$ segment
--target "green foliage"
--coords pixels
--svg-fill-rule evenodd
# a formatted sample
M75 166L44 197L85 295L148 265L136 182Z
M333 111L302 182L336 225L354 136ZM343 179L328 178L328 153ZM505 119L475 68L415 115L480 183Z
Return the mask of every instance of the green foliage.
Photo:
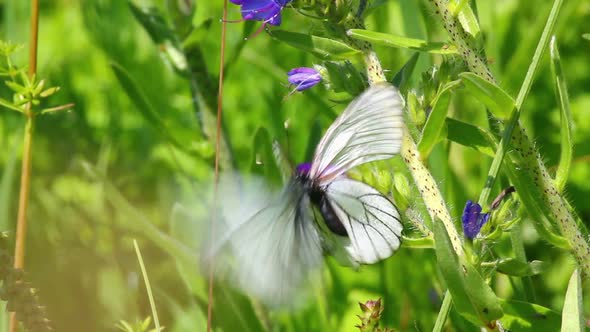
M269 36L303 51L309 52L318 58L324 60L344 60L349 59L354 56L360 54L360 51L355 49L340 41L308 34L298 33L281 30L273 30Z
M357 39L374 43L377 45L407 49L438 54L456 54L457 50L454 46L442 43L429 43L423 40L409 38L388 34L365 30L359 29L351 29L346 32L351 37Z
M503 316L503 312L498 299L491 288L487 284L479 273L466 259L464 255L458 257L453 249L447 233L441 222L437 221L434 228L435 242L435 249L438 263L450 293L453 297L454 304L457 311L472 323L483 326L493 326L495 321Z
M116 327L121 331L128 332L158 332L163 330L161 329L159 330L155 328L151 329L150 330L151 321L151 317L147 317L147 318L143 320L144 321L139 320L132 324L127 322L123 320L118 323L117 323Z
M29 13L26 0L2 3L2 39L25 45L0 43L1 63L0 106L8 111L0 115L0 226L13 232L18 200L18 164L24 107L29 101L39 115L35 131L26 279L33 282L57 331L153 331L149 297L144 287L131 240L138 239L159 319L166 331L204 330L207 318L207 270L200 263L201 240L208 228L197 220L207 219L214 157L222 7L219 1L141 1L89 0L75 3L63 0L41 3L39 79L26 76ZM346 103L366 87L369 76L364 70L365 42L372 42L386 78L400 88L406 102L406 120L423 160L434 177L459 232L461 213L467 199L476 200L488 179L490 165L498 149L505 123L517 103L520 123L526 129L572 215L587 224L590 208L586 203L589 193L590 109L587 11L582 0L564 2L559 15L550 19L554 40L549 58L534 50L548 22L549 2L515 1L426 1L423 6L410 1L370 1L364 12L364 27L351 25L351 5L365 1L297 1L282 11L282 24L255 35L260 22L227 23L227 33L221 146L222 168L245 174L254 173L277 185L294 165L311 159L319 139ZM215 331L352 331L358 324L358 304L382 297L379 325L399 330L471 330L496 324L510 331L582 330L581 321L590 308L569 251L571 246L536 189L528 160L516 159L514 146L506 145L507 156L493 172L496 182L488 188L491 197L511 184L517 191L495 211L483 203L484 211L493 215L474 242L458 238L466 253L458 257L450 246L447 231L432 219L401 157L361 167L355 175L391 196L400 208L405 226L403 247L394 257L355 272L327 259L323 283L308 286L315 291L305 304L293 311L270 310L225 282L216 282L213 321ZM287 87L286 73L290 68L315 65L325 70L325 84L297 94ZM453 25L468 42L458 43L445 24L440 24L433 2L450 4ZM229 2L228 20L240 19L239 8ZM490 83L482 60L488 60L497 83ZM463 52L473 47L478 53L463 64ZM535 66L522 84L531 62Z

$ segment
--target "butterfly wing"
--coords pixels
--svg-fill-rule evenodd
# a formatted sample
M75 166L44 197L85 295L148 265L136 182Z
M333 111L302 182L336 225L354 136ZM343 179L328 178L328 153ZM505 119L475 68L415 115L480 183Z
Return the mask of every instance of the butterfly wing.
M236 206L226 206L222 208L224 222L218 222L214 234L219 234L209 243L206 256L208 262L213 262L218 276L227 280L248 294L271 306L283 306L294 302L295 295L311 272L322 264L322 252L319 235L311 219L308 197L296 183L291 183L278 195L262 208L260 202L252 204L255 200L244 198L237 200L243 203ZM250 192L250 195L261 195L261 192ZM225 195L219 195L224 200L229 197Z
M400 150L401 145L403 121L402 111L403 107L403 101L397 89L390 84L382 83L371 87L354 100L350 104L329 128L317 147L310 172L310 177L318 180L323 184L327 183L354 167L367 162L390 158Z
M371 186L345 177L340 177L326 187L326 195L334 211L347 231L348 239L343 245L353 263L362 264L372 264L389 257L400 247L402 227L399 213L393 203Z

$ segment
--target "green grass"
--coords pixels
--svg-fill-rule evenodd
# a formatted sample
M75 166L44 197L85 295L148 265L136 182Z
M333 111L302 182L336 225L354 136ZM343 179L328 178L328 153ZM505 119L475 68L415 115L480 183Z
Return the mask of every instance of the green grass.
M510 184L528 191L504 201L476 241L463 241L464 256L455 256L444 232L429 215L409 170L401 158L360 167L353 175L385 192L391 191L404 213L407 237L414 239L435 233L429 241L411 240L389 260L354 271L327 257L322 282L308 287L314 293L306 305L293 312L269 310L220 280L215 287L214 324L218 331L355 331L361 312L357 303L382 298L384 307L380 325L400 330L469 331L487 321L481 303L496 305L503 310L502 322L518 332L517 323L529 322L539 331L554 331L563 324L573 330L590 308L590 302L579 293L587 288L587 278L581 275L583 288L572 275L576 265L568 235L561 232L550 209L535 188L528 158L519 158L513 144L499 145L512 110L506 108L513 99L519 119L566 200L567 209L583 235L590 216L587 198L590 193L590 91L590 63L588 59L590 13L584 0L565 1L557 16L549 16L554 1L475 1L473 15L465 11L469 27L482 32L466 45L486 54L495 85L469 72L430 1L373 1L376 9L369 8L365 30L354 30L350 38L372 42L387 79L399 81L406 103L408 126L458 230L466 199L476 201L486 187L481 203L488 212L491 199ZM118 322L137 322L138 331L152 312L132 241L137 239L149 277L159 323L168 331L206 330L207 282L198 259L204 225L194 221L208 216L204 207L213 170L216 96L221 30L222 2L198 0L194 14L184 17L168 5L177 1L135 1L135 10L126 1L98 0L79 1L41 1L38 75L52 85L62 89L41 104L40 109L74 102L72 111L38 116L35 125L26 272L57 331L117 331ZM322 134L362 84L364 62L344 32L291 8L286 8L279 34L262 33L245 41L259 26L251 23L228 23L223 126L222 166L244 173L257 173L273 183L280 183L282 165L276 165L271 142L276 139L287 162L306 162ZM19 163L24 122L20 114L3 108L0 119L0 227L14 234L18 200ZM27 1L9 1L0 5L0 39L25 45L10 59L21 68L27 65L29 10ZM286 72L295 67L320 65L325 61L334 61L328 67L335 91L322 85L289 96ZM448 283L455 303L445 300L446 322L439 314ZM240 19L239 7L229 3L228 19ZM11 101L13 91L1 83L0 98ZM431 233L411 226L410 220L424 223ZM0 313L0 331L5 331L7 316ZM352 69L350 82L337 74ZM141 11L150 6L157 10L148 13ZM149 23L160 16L162 24ZM340 67L343 58L351 62Z

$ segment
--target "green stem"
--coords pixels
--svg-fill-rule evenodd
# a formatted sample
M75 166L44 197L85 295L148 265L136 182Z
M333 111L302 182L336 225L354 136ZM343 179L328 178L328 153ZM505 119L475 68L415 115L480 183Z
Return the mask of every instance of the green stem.
M459 234L456 229L444 200L433 177L420 158L420 154L414 141L409 132L406 126L404 130L402 146L400 153L406 164L420 192L429 213L433 221L438 218L443 222L454 249L458 256L463 255L463 248L461 243ZM370 84L386 81L380 62L370 43L363 41L355 40L347 37L346 41L356 48L362 50L368 79ZM357 28L364 29L364 25L359 18L355 17L345 21L345 31L352 28Z
M454 12L449 7L449 0L429 0L435 10L435 13L441 17L445 28L451 37L460 54L471 72L475 73L485 78L491 82L495 82L495 80L487 65L487 61L481 52L477 51L473 38L464 30L458 18L453 14ZM468 5L466 2L464 5Z
M134 238L133 242L137 257L143 277L151 309L155 327L157 332L161 332L161 329L157 312L154 298L153 297L152 290L147 273L140 249L136 240Z
M34 118L32 114L27 115L23 140L23 150L19 199L19 205L16 232L15 255L14 268L24 268L25 243L27 224L27 211L30 188L30 178L32 158L32 145L34 126Z
M439 313L438 313L434 328L433 327L433 332L439 332L443 331L444 325L448 316L449 313L452 307L452 296L449 291L446 291L443 300Z
M440 219L443 223L451 241L453 247L458 256L463 255L463 249L459 234L456 229L444 200L433 177L421 160L419 151L408 130L405 128L403 136L402 148L400 153L407 166L422 197L425 203L427 210L433 221Z

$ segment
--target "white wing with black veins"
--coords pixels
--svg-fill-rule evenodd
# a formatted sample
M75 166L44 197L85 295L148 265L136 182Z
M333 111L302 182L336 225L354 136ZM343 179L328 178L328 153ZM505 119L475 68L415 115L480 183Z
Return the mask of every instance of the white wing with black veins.
M349 242L345 245L345 249L352 261L361 264L372 264L389 257L400 247L402 227L399 212L392 202L372 187L364 183L346 178L341 176L326 187L326 194L336 214L348 233Z
M316 149L310 173L310 178L317 179L323 184L328 183L353 167L372 161L391 158L400 151L402 137L403 119L402 113L403 101L397 89L388 83L382 83L369 88L353 101L348 106L329 128Z

